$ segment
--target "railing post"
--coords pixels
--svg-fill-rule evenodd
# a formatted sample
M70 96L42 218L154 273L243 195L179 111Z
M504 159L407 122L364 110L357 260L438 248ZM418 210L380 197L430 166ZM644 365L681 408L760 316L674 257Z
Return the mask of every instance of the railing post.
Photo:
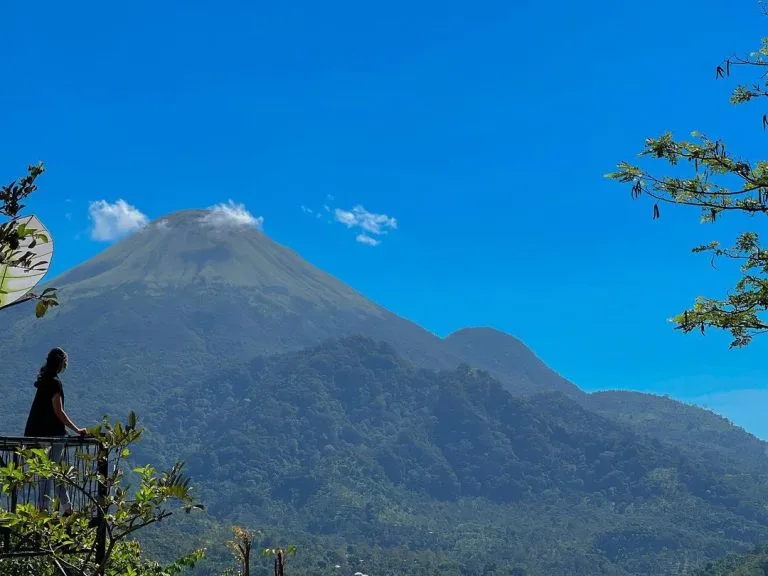
M108 493L108 488L106 481L109 473L108 464L108 452L103 446L99 446L97 458L97 471L99 476L97 500L99 504L97 511L97 519L98 523L97 528L95 544L95 560L100 565L104 561L106 553L106 529L105 510Z
M17 508L18 488L14 487L11 494L9 496L9 513L15 513ZM4 548L6 553L10 551L11 545L11 533L10 529L7 529L4 534ZM14 467L18 468L19 464L19 454L14 450L13 457L13 461Z
M9 512L15 513L17 508L18 488L14 487L14 488L10 497L10 501ZM13 458L13 463L15 468L19 468L19 456L18 452L14 451Z
M3 528L3 552L7 553L11 551L11 528ZM8 512L12 513L16 512L16 501L18 497L18 488L14 487L12 492L8 496ZM14 450L13 457L13 465L18 467L19 463L19 456ZM4 461L2 465L6 465Z

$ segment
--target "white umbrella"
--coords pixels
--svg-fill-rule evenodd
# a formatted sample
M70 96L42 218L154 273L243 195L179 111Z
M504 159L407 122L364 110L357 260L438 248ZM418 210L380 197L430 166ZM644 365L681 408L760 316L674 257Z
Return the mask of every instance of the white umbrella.
M27 300L26 296L40 281L48 271L53 253L53 241L49 232L36 216L24 216L16 220L16 226L26 231L25 237L20 240L18 249L15 253L31 253L28 267L11 266L6 264L0 264L0 309Z

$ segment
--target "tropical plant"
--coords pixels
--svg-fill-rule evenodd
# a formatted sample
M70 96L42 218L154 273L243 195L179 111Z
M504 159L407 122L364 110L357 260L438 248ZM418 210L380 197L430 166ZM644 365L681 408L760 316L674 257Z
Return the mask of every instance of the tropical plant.
M296 546L292 545L285 548L266 548L262 551L262 555L273 559L274 576L284 576L285 572L284 571L288 556L296 554Z
M229 540L226 544L234 556L237 566L237 570L225 572L224 576L250 576L250 561L255 539L261 532L256 532L237 526L232 526L233 539Z

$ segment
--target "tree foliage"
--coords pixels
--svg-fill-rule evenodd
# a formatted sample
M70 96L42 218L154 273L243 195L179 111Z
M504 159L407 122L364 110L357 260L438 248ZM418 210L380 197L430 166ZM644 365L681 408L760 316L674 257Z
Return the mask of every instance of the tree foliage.
M255 540L260 534L239 526L232 526L233 538L226 543L227 547L233 555L236 562L237 570L225 572L225 576L250 576L251 556Z
M676 204L700 209L702 223L714 223L727 216L743 215L761 218L768 216L768 159L746 159L728 149L722 140L693 131L691 140L676 140L670 132L646 140L640 157L660 160L669 166L674 175L660 175L646 168L626 162L618 163L618 170L606 176L630 186L633 198L647 197L653 200L653 219L660 217L662 204ZM714 258L724 258L740 263L740 277L733 288L722 298L699 297L692 307L673 318L678 328L686 333L699 329L703 334L708 328L727 330L732 336L732 348L748 345L754 336L768 331L768 251L758 234L759 224L754 222L755 229L740 233L731 246L723 246L716 241L693 248L693 252L707 252ZM743 104L768 96L768 38L764 38L758 50L745 56L733 55L715 68L716 78L729 78L738 67L754 72L755 78L751 84L739 84L733 90L729 101L734 104ZM764 130L768 126L768 114L762 114L761 121Z
M750 552L740 555L734 554L730 554L718 562L710 563L693 573L692 576L765 576L768 572L768 549L764 546L758 546Z
M285 576L285 564L286 566L288 556L296 553L296 547L292 545L286 548L265 548L262 552L262 556L273 559L273 568L274 576Z
M139 530L168 518L178 509L188 512L199 507L192 495L189 481L182 473L183 464L177 463L165 472L160 473L151 466L136 467L133 471L139 481L134 488L126 480L125 459L130 456L130 447L142 437L143 429L137 427L135 414L131 413L126 424L103 422L89 431L100 443L100 457L107 457L110 466L73 466L69 463L52 462L44 448L23 448L18 451L21 464L8 463L0 468L0 485L4 493L20 492L32 487L43 477L80 494L87 505L70 516L39 508L33 503L20 503L14 511L0 509L0 525L10 530L15 542L34 542L36 550L45 556L45 562L52 573L71 576L114 575L137 576L172 576L202 557L201 549L167 566L143 560L133 536ZM89 487L99 485L103 488L94 494Z

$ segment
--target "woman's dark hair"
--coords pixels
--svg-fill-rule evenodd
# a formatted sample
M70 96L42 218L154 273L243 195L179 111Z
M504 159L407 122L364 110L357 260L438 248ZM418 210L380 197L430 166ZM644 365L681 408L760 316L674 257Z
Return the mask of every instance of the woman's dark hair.
M67 361L67 353L62 349L58 347L51 349L47 356L45 364L39 370L38 378L41 378L55 376L62 371Z

